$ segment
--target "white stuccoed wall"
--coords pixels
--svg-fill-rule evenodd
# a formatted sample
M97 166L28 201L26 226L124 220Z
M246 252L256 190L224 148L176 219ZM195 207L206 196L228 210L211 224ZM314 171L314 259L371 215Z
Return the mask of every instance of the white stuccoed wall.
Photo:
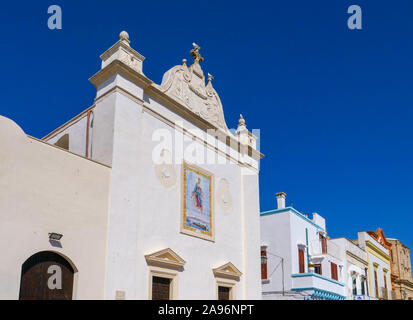
M0 266L0 299L19 299L19 294L22 265L30 256L42 251L52 251L61 255L72 264L75 269L73 299L104 299L104 285L108 212L110 168L26 136L24 132L10 119L0 117L0 229L0 249L2 253L2 260ZM62 233L61 247L52 246L47 235L51 232Z
M156 177L152 155L152 151L158 142L152 142L153 131L160 128L170 131L173 138L176 134L171 127L143 111L141 106L119 93L113 93L117 98L109 97L112 101L116 99L113 145L110 220L110 226L108 238L108 252L106 298L113 299L116 290L124 290L128 299L148 299L148 266L143 256L165 248L171 248L187 261L184 272L179 274L179 299L215 299L215 284L212 269L230 261L244 273L237 287L237 298L259 299L261 294L260 273L259 234L258 179L257 174L242 177L241 170L246 170L235 164L221 165L205 165L201 167L215 174L215 190L221 178L225 178L229 183L233 201L232 211L226 213L219 206L215 205L216 240L212 242L185 235L180 233L181 195L181 165L175 165L177 180L174 186L169 189L165 188ZM96 121L102 106L99 102L96 107ZM248 280L248 290L244 287ZM101 125L95 122L96 128ZM157 104L158 109L163 107Z
M286 291L291 289L292 283L291 275L293 269L291 257L292 257L291 248L291 227L290 216L287 211L279 214L262 216L261 219L261 245L267 245L267 265L268 281L263 283L263 292L282 291L282 273L280 256L284 258L284 285ZM263 294L263 299L274 299L269 295Z

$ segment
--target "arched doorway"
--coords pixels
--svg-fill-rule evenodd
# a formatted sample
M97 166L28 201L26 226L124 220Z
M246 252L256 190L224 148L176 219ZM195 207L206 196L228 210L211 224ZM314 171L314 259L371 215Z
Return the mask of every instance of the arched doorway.
M49 251L43 251L33 255L24 262L22 269L19 299L22 300L71 300L72 298L73 289L74 269L68 261L60 255Z

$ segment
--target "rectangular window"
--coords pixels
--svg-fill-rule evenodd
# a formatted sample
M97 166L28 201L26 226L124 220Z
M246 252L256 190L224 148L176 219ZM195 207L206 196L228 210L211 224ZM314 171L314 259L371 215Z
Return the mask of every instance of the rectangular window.
M218 300L230 300L230 294L231 288L222 286L218 286Z
M336 264L332 262L331 263L331 278L337 281L338 281L338 277L337 264Z
M321 264L315 264L314 267L314 272L317 274L322 275L322 268Z
M361 284L361 294L364 295L365 295L365 281L366 280L362 279Z
M266 278L267 280L267 254L266 250L261 250L261 278L265 280Z
M171 279L153 276L152 281L152 300L169 300L170 298L170 291Z
M304 253L304 249L300 248L298 249L299 257L299 273L305 273L305 264Z
M374 276L375 290L376 298L379 298L379 290L378 283L377 270L374 270Z
M353 277L352 281L352 285L353 291L352 289L353 293L353 296L356 296L357 294L357 282L356 277Z

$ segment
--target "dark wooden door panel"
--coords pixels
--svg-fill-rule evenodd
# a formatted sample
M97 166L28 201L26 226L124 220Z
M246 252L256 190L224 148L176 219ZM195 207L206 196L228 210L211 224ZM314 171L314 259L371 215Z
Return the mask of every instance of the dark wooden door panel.
M218 289L218 300L230 300L230 288L228 287L219 286Z
M38 253L29 258L23 265L22 271L19 300L71 300L73 292L73 283L74 271L70 264L61 256L52 252L46 252L48 251ZM48 284L50 277L59 278L58 280L61 284L61 288L51 288ZM51 266L53 270L49 269Z
M170 291L171 279L159 277L153 277L152 282L152 300L169 300L170 298Z

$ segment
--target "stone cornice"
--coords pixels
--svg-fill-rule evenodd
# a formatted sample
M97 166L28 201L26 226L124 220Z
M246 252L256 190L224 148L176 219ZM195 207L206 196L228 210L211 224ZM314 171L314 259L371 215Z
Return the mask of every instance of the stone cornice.
M165 107L184 118L203 130L215 129L221 140L225 142L228 146L237 146L237 151L243 153L249 154L254 159L258 160L263 158L264 156L261 152L246 145L240 144L237 138L232 135L227 133L191 111L180 103L160 90L159 86L154 83L144 75L136 71L119 60L115 60L95 74L89 79L94 85L97 90L102 83L112 76L118 73L144 89L144 93L155 100L161 103ZM98 100L107 94L105 93L95 98Z
M383 260L387 262L391 262L389 261L391 260L389 255L385 253L379 248L373 244L373 243L368 240L367 239L366 244L367 248L374 253Z
M203 130L213 129L217 132L220 137L225 138L225 139L220 139L226 142L226 137L231 140L227 143L228 146L233 145L238 145L238 151L245 153L250 153L254 159L258 160L263 158L265 156L263 154L249 146L240 144L238 140L232 135L226 133L226 132L212 124L198 115L197 115L184 106L182 104L160 90L156 84L152 84L152 85L145 88L145 93L153 98L165 106L185 119L189 121L197 126Z
M363 264L363 265L368 266L368 262L365 260L359 257L351 252L347 250L346 253L349 256L353 258Z
M94 85L97 90L101 84L109 78L114 75L118 73L120 74L134 83L139 86L145 88L154 83L144 75L140 73L118 60L114 60L108 65L99 71L88 80Z
M123 48L125 50L129 53L137 57L142 61L146 60L145 59L145 57L138 52L122 41L118 41L102 54L101 53L100 57L102 60L106 60L107 59L117 51L119 47Z
M204 144L209 148L231 160L241 166L247 167L255 172L259 172L258 168L256 168L245 162L240 161L232 156L228 153L223 151L212 145L208 142L194 135L186 129L182 127L170 120L151 108L150 104L147 103L141 99L125 89L118 86L115 86L100 96L95 100L95 104L106 96L112 94L110 93L116 92L124 95L138 104L141 105L144 111L161 121L173 128L181 132L186 135L191 137L191 139L198 141L203 144ZM247 148L247 146L239 143L239 142L235 140L232 142L238 146L238 151L239 153L241 148ZM221 140L229 146L230 146L223 138L225 139L226 135L221 135ZM245 149L244 152L248 152Z
M407 286L413 288L413 280L402 279L399 279L394 281L396 284L402 284Z

